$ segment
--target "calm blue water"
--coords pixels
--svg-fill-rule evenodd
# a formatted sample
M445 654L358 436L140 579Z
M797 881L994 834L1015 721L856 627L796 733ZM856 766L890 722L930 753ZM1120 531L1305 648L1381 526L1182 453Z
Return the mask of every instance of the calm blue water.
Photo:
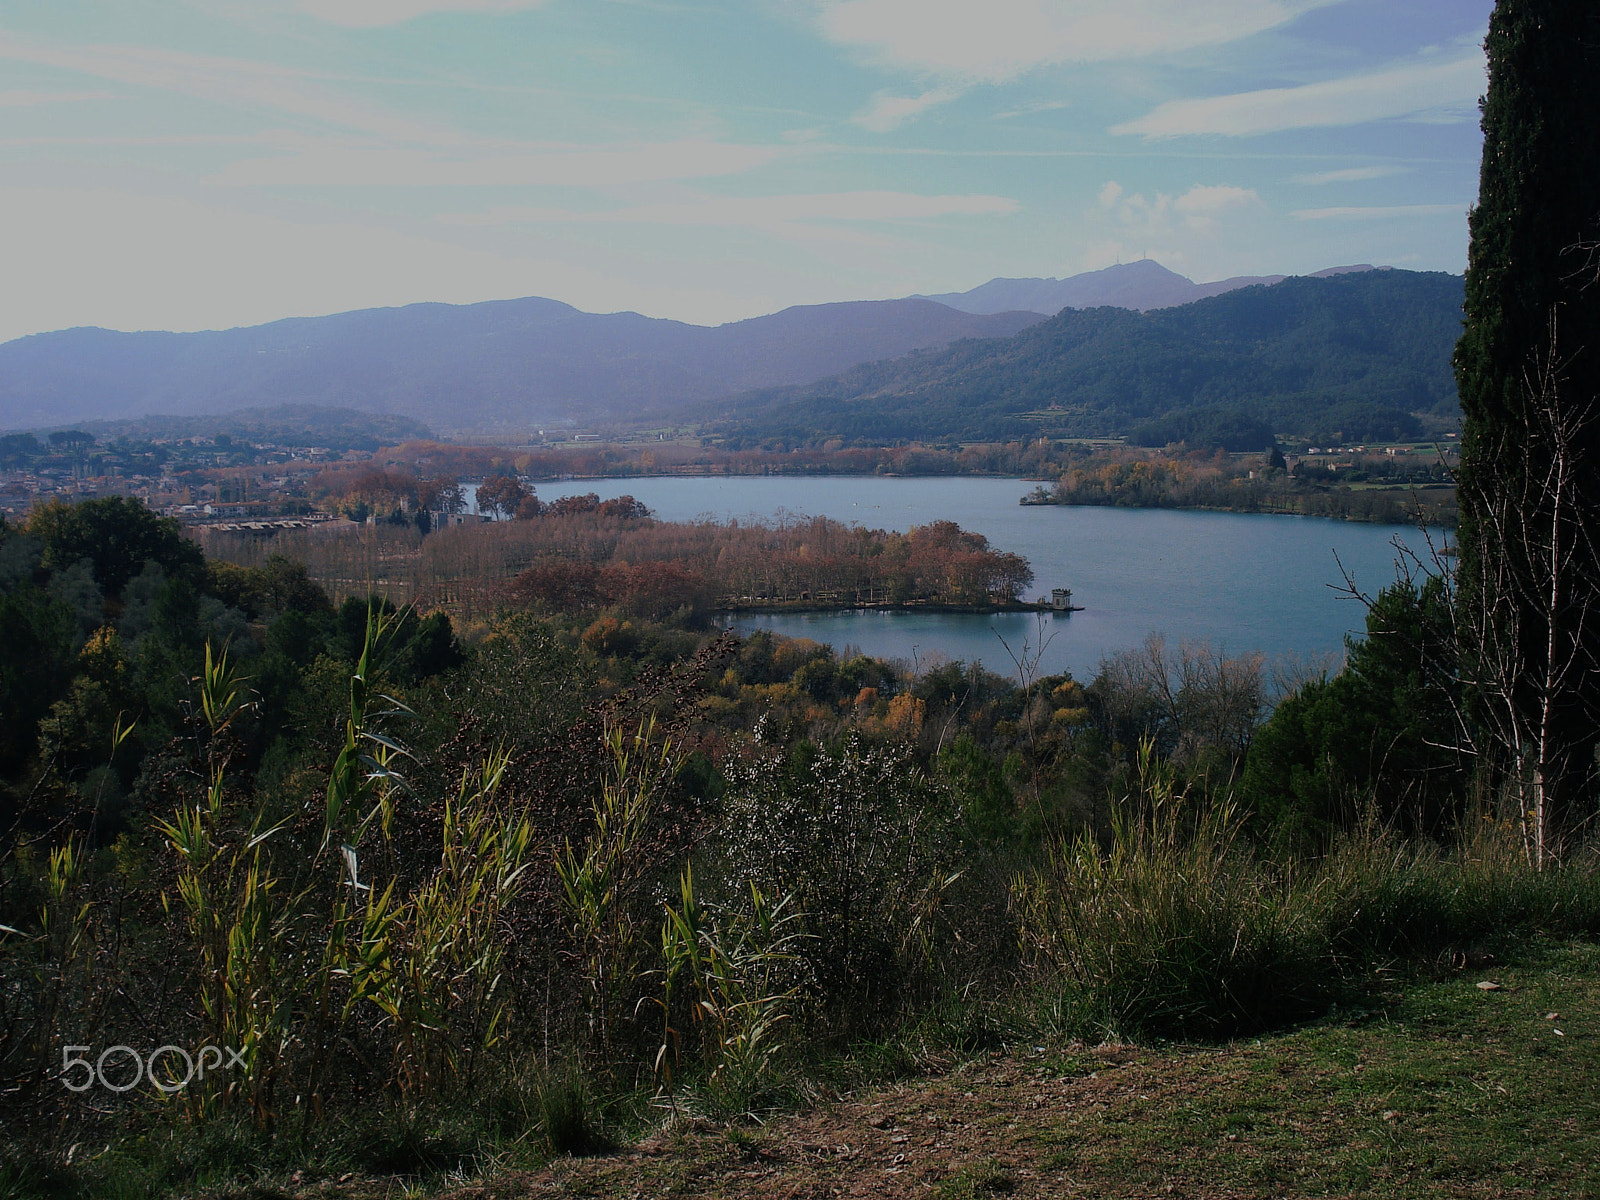
M1016 650L1046 640L1043 668L1089 678L1104 655L1139 644L1153 631L1175 640L1204 640L1229 652L1263 651L1272 659L1311 660L1342 653L1344 634L1363 629L1364 609L1339 593L1341 561L1363 590L1373 593L1394 579L1394 537L1424 549L1416 530L1297 517L1018 505L1033 483L985 478L740 477L589 480L537 485L537 494L547 501L569 494L634 495L667 520L750 518L779 520L818 515L895 531L945 518L985 535L996 548L1025 555L1036 573L1032 595L1067 586L1085 610L1066 617L878 613L800 614L740 618L739 628L764 628L924 664L941 659L976 660L1005 675L1015 672L1002 637Z

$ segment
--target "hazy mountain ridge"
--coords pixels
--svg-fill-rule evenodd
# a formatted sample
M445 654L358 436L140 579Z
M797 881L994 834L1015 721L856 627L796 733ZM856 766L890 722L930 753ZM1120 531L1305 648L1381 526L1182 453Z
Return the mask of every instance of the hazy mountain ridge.
M973 337L1007 336L1041 319L1036 313L970 315L927 300L896 300L797 307L712 328L627 313L589 314L557 301L535 297L462 306L427 304L283 320L266 325L201 333L128 333L84 327L27 337L0 345L0 427L25 428L156 414L185 415L286 404L349 408L413 418L443 431L508 429L623 419L754 388L815 380L856 365Z
M965 292L939 294L922 297L968 313L983 314L1011 311L1031 311L1053 316L1065 308L1117 307L1145 311L1184 305L1247 287L1280 283L1287 275L1241 276L1200 284L1149 259L1113 266L1064 278L996 278ZM1311 278L1386 269L1364 264L1329 268L1312 274Z
M1069 309L1008 339L960 342L947 349L861 366L819 383L753 393L706 409L733 436L808 439L824 434L875 442L906 439L982 441L1030 436L1120 435L1178 412L1250 417L1250 429L1347 427L1405 428L1413 412L1448 418L1457 411L1450 355L1460 332L1463 280L1450 274L1377 271L1302 277L1235 290L1184 306L1141 313L1119 308Z

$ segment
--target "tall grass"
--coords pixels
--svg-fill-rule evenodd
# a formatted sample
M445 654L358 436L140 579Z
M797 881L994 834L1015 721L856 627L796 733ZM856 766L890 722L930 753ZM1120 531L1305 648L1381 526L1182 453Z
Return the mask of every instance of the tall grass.
M1114 804L1104 845L1087 833L1051 846L1041 864L1013 876L1009 891L1023 952L1040 982L1057 995L1056 1009L1075 1031L1123 1037L1215 1038L1244 1034L1314 1015L1367 981L1375 969L1403 961L1468 952L1510 936L1600 933L1600 876L1593 857L1538 871L1526 859L1515 831L1484 820L1467 826L1451 848L1402 839L1373 820L1359 824L1320 859L1272 861L1241 836L1240 821L1224 802L1201 802L1146 745L1129 786Z
M674 773L671 743L656 739L653 722L645 722L629 737L615 725L605 735L611 768L593 802L593 825L580 847L568 840L555 855L554 865L574 941L578 944L589 1003L591 1049L607 1060L639 1005L638 988L646 972L636 894L658 865L650 859L647 835L659 798L660 785Z

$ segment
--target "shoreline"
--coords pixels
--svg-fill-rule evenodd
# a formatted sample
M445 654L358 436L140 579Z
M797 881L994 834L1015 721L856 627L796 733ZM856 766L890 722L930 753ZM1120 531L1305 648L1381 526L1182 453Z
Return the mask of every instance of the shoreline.
M718 615L789 614L888 613L929 613L967 615L994 615L1006 613L1059 613L1063 615L1084 611L1083 606L1073 605L1066 609L1057 609L1048 601L1020 601L977 605L925 602L858 604L799 601L795 602L745 602L729 606L717 605L711 611Z
M860 472L791 470L766 472L655 471L646 473L548 476L527 476L532 485L595 484L611 481L671 479L749 479L778 478L935 480L940 479L1012 480L1035 489L1022 494L1017 501L1020 507L1067 507L1224 513L1248 516L1294 516L1352 523L1416 527L1416 519L1393 520L1356 513L1307 512L1300 506L1257 504L1248 506L1232 505L1066 501L1054 498L1040 498L1039 489L1050 487L1053 481L1046 477L974 471L954 472ZM1415 501L1417 492L1407 486L1388 488L1376 487L1359 491L1318 491L1305 493L1305 498L1371 496L1401 504ZM1448 513L1426 514L1423 524L1453 529L1455 523ZM1430 485L1424 492L1445 490Z
M1300 507L1257 505L1247 506L1191 504L1097 502L1042 499L1031 493L1019 499L1019 506L1027 507L1105 508L1125 510L1224 513L1247 516L1290 516L1357 524L1386 525L1414 528L1419 524L1453 530L1456 524L1454 512L1411 513L1406 519L1391 519L1386 517L1356 513L1309 512ZM1396 489L1392 492L1370 492L1357 494L1372 495L1397 503L1413 500L1413 494Z

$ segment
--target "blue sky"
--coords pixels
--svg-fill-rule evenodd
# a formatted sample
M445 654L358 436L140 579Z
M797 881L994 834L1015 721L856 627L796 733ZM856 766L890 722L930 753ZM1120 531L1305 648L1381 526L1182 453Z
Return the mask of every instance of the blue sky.
M358 0L8 0L0 9L0 339L71 325L186 329L222 327L365 306L547 295L596 312L627 309L710 324L806 303L968 289L994 276L1065 275L1147 255L1199 280L1364 262L1460 272L1481 144L1476 121L1488 0Z

